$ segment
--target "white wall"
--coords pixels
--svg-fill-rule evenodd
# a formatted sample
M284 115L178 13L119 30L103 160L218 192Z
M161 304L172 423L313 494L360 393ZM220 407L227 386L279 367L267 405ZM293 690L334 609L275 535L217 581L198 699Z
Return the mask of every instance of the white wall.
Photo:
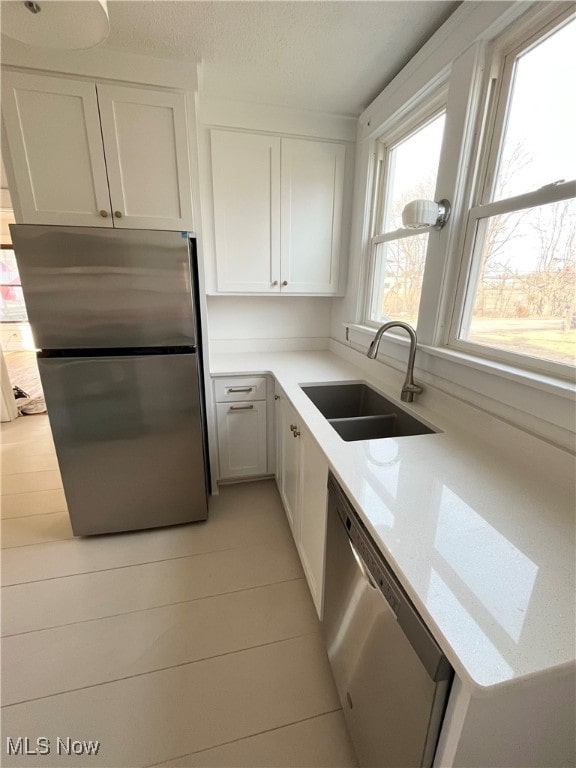
M322 349L326 347L330 326L332 298L287 297L275 296L269 297L209 296L207 300L208 308L208 332L211 352L241 351L245 349L258 350Z
M21 323L2 323L0 326L0 345L5 352L23 351L25 350L30 351L35 349L35 345L30 327L26 321Z

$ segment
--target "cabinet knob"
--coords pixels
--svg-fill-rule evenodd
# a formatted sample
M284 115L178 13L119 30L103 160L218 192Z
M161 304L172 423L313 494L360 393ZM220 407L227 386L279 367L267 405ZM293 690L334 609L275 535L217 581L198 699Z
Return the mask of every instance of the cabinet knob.
M293 433L294 432L297 430L297 426L292 424L290 425L290 429Z
M288 281L284 280L282 283L282 286L286 286L288 285Z
M278 285L278 281L276 280L272 282L272 286L276 286Z
M115 217L118 218L122 218L122 213L119 211L115 211L114 214Z
M293 436L296 438L300 436L300 430L299 432L296 428L293 432Z
M108 217L108 211L103 209L99 211L99 215L104 218Z
M276 395L275 393L274 398L276 401L280 399L280 397L277 393Z

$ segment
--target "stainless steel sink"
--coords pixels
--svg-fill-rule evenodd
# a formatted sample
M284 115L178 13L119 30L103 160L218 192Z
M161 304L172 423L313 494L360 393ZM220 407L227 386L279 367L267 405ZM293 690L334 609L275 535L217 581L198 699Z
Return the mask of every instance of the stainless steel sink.
M434 430L424 424L364 383L312 385L300 387L331 425L345 441L353 441L434 433Z

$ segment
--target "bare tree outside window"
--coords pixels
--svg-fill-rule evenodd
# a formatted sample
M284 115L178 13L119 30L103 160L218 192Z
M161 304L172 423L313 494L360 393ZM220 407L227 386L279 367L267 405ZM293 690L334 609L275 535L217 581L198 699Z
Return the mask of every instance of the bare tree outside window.
M576 175L576 151L573 138L576 133L576 101L567 97L564 84L576 70L576 24L573 20L512 60L511 96L506 95L505 128L493 191L486 204L471 211L475 234L472 276L469 289L468 312L464 313L459 338L465 341L542 360L573 366L576 359L576 205L573 186L565 182ZM563 199L552 200L548 191L563 190ZM531 195L535 202L527 205L522 196ZM547 84L542 94L536 85L541 81ZM534 91L538 89L538 109L535 109Z
M402 228L402 211L409 202L416 199L433 199L435 190L445 118L446 113L442 112L388 148L386 182L384 192L383 216L379 231L393 233ZM424 274L428 242L428 232L417 233L415 229L412 236L395 238L376 244L374 253L375 269L372 304L370 319L379 323L392 319L401 319L416 326L417 322Z
M483 265L478 282L472 320L467 338L474 342L562 363L573 364L576 351L576 332L574 320L576 288L576 205L572 199L492 218L488 224L488 234L484 242Z

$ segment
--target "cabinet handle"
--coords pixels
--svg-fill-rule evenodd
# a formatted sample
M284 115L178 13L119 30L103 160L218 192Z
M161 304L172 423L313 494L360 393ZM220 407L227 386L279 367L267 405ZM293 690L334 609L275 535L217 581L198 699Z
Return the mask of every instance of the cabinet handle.
M253 391L254 387L250 386L252 387L227 387L226 390L227 393L248 393Z
M286 286L288 285L288 281L284 280L283 282L282 280L282 286Z
M301 433L296 428L293 432L293 436L296 438L300 436Z
M114 214L115 217L118 218L122 218L122 213L119 211L115 211Z
M103 209L99 211L100 216L104 218L108 217L108 211Z
M272 286L276 286L278 285L278 281L276 280L275 279L272 283Z
M254 405L252 404L248 404L250 405L239 405L231 406L229 407L229 411L245 410L250 410L254 409Z

